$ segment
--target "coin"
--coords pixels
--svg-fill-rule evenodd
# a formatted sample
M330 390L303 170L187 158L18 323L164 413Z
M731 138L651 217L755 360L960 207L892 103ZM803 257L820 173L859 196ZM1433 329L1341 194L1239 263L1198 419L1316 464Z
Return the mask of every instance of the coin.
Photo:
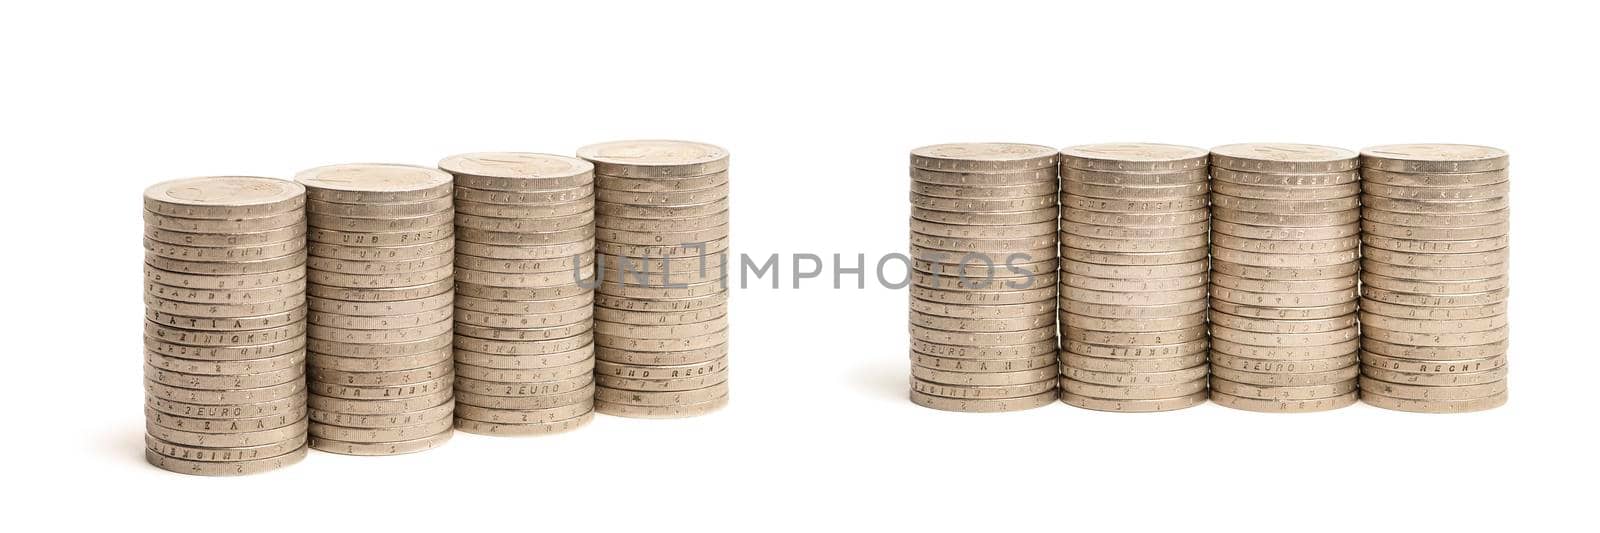
M1409 385L1446 387L1453 386L1485 384L1504 380L1508 374L1508 368L1503 366L1487 370L1474 372L1436 373L1421 373L1396 371L1370 366L1362 367L1362 374L1376 381Z
M634 405L602 401L597 399L595 403L595 411L609 415L632 418L660 419L665 418L679 418L700 416L713 412L726 406L729 400L729 396L725 395L718 398L702 402L688 404L660 406L656 405Z
M1455 144L1395 144L1369 147L1361 150L1362 166L1366 168L1394 172L1417 173L1460 173L1493 171L1507 168L1509 157L1505 151L1491 147Z
M311 427L309 437L314 439L321 438L353 443L374 444L409 441L437 434L450 429L453 425L453 420L447 417L443 417L411 425L365 428L344 427L329 423L318 424Z
M1211 379L1211 389L1214 394L1221 394L1244 399L1295 400L1312 400L1343 395L1354 392L1357 386L1355 382L1346 379L1330 384L1282 386L1265 386L1241 383L1227 380L1214 375Z
M1381 381L1364 375L1359 379L1362 389L1384 397L1409 400L1466 400L1490 397L1505 393L1507 386L1505 379L1476 384L1440 386L1403 384Z
M375 456L380 455L396 455L419 452L435 448L448 441L453 434L453 430L448 428L439 433L429 436L408 440L377 443L366 443L345 441L319 437L314 435L309 438L308 445L318 450L347 455Z
M321 202L351 204L403 205L409 203L425 202L442 197L448 197L451 191L452 176L439 170L416 166L393 164L358 163L330 165L306 170L296 174L295 181L306 188L308 199Z
M629 140L594 144L578 149L578 157L593 164L596 174L621 177L642 178L662 178L689 177L714 173L728 170L728 152L717 146L696 142L669 140Z
M594 165L580 159L550 154L515 152L477 152L450 156L441 160L438 165L440 169L452 174L458 185L478 189L511 191L560 189L573 187L593 182Z
M455 428L460 431L484 435L496 435L517 436L542 435L559 433L582 427L593 419L594 410L576 417L554 421L522 423L501 423L485 422L458 417L455 421Z
M1121 412L1156 412L1177 410L1195 406L1205 402L1207 398L1207 391L1203 390L1188 395L1163 399L1112 399L1084 396L1072 393L1064 393L1060 396L1062 402L1081 408L1100 411Z
M570 188L543 190L505 191L483 190L464 186L456 188L455 199L481 203L518 206L529 204L551 204L562 203L581 198L588 198L594 195L595 188L591 183Z
M1451 188L1470 187L1503 183L1509 181L1509 169L1504 168L1478 172L1419 172L1382 170L1377 168L1364 168L1361 173L1365 183L1413 187L1440 187Z
M306 420L302 419L291 424L266 430L228 433L207 433L179 430L160 426L152 420L146 420L146 431L148 435L169 443L188 446L215 447L242 447L264 445L289 439L307 432Z
M216 476L254 474L273 470L297 463L305 457L307 448L302 446L292 452L275 457L242 461L220 462L191 461L167 456L154 449L146 449L145 454L147 460L153 465L169 471L193 475Z
M913 378L910 382L912 391L933 397L956 399L985 400L999 400L1019 398L1051 393L1057 389L1057 380L1053 378L1027 384L989 386L951 385L932 383Z
M1089 383L1068 379L1061 379L1060 384L1063 395L1070 394L1076 396L1115 400L1157 400L1188 396L1203 392L1208 388L1205 380L1193 380L1188 382L1171 384L1120 386L1111 386Z
M1393 410L1424 413L1454 413L1480 411L1495 408L1505 404L1508 398L1508 392L1503 391L1497 394L1478 398L1451 400L1427 399L1406 399L1387 396L1374 392L1363 392L1360 400L1372 406Z
M579 362L594 356L595 350L592 344L586 345L567 351L540 354L514 355L490 354L465 350L455 350L455 361L462 364L488 368L513 369L558 367Z
M1199 352L1172 357L1148 358L1128 358L1100 357L1081 355L1068 350L1063 350L1060 356L1063 365L1094 372L1117 373L1134 373L1165 372L1191 368L1205 364L1207 355L1203 352Z
M267 459L288 454L304 447L303 438L293 438L283 441L253 446L235 447L202 447L174 444L146 435L145 439L147 450L153 450L165 457L187 461L222 463Z
M1045 406L1057 400L1057 391L1053 387L1046 391L1036 394L1011 398L956 398L932 395L916 390L910 392L910 401L924 407L947 411L970 412L1003 412L1024 410Z
M1068 147L1060 151L1063 168L1129 173L1142 172L1167 172L1203 169L1207 166L1207 153L1201 149L1183 146L1148 143L1108 143Z
M557 381L585 377L594 373L595 361L591 358L559 366L508 369L473 365L465 362L458 362L455 368L456 375L477 380L520 383L529 382Z
M596 176L596 187L622 192L646 193L651 192L677 192L707 189L727 185L729 176L726 170L720 172L690 177L680 177L668 180L645 178L631 178L603 175Z
M925 146L911 150L911 168L933 171L979 173L996 173L1047 168L1056 166L1057 150L1044 146L1014 143L956 143Z
M147 211L161 216L197 219L216 219L235 220L268 217L298 210L304 205L306 196L304 188L294 183L270 178L230 176L218 176L181 179L163 182L151 186L144 191L144 206Z
M1331 397L1308 399L1291 399L1247 398L1219 392L1211 392L1212 401L1222 406L1249 411L1264 412L1312 412L1332 410L1353 405L1357 400L1357 393L1354 391Z

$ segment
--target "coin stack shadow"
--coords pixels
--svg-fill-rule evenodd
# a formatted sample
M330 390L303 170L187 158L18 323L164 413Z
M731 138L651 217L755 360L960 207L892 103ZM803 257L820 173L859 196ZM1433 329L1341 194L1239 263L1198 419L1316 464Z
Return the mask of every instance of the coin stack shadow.
M456 429L487 435L532 435L556 433L580 427L593 419L593 316L594 212L593 165L571 157L525 153L473 153L449 157L440 162L440 168L454 175L456 203L456 294L455 307Z
M1135 412L1169 411L1198 405L1207 399L1207 239L1209 212L1207 206L1207 152L1197 148L1159 144L1131 143L1084 145L1061 150L1063 220L1062 225L1062 401L1075 406L1102 411Z
M1488 147L1444 144L1380 145L1362 150L1363 200L1362 240L1364 248L1361 309L1362 401L1382 408L1418 412L1462 412L1484 410L1503 405L1507 398L1509 215L1509 157L1504 151Z
M152 186L144 192L145 307L146 458L152 465L175 472L198 475L240 475L268 471L299 462L306 454L305 323L305 195L303 187L283 180L247 177L209 177L170 181Z
M912 263L909 319L911 371L909 399L920 406L947 411L996 412L1024 410L1051 404L1057 397L1056 291L1057 201L1056 150L1045 146L1005 143L965 143L925 146L910 152L911 193L910 248Z
M582 147L577 155L595 165L598 291L595 297L596 388L595 410L603 414L641 418L675 418L701 415L720 408L728 403L728 296L725 273L729 243L729 158L726 150L707 144L681 141L647 140L603 143Z
M1357 283L1360 268L1359 249L1360 188L1357 153L1339 148L1288 143L1252 143L1220 146L1212 150L1211 383L1211 400L1226 407L1263 412L1309 412L1340 408L1356 403L1358 374Z
M297 174L296 181L307 188L309 260L308 268L310 400L310 445L318 450L351 455L395 455L433 449L451 438L453 408L451 342L453 231L450 175L437 170L406 165L348 164L314 168Z

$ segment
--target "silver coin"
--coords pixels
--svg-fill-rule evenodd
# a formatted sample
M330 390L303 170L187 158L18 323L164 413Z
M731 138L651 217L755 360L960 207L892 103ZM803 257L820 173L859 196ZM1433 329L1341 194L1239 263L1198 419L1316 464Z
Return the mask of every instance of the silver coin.
M461 186L455 187L454 196L456 200L480 203L516 206L565 204L583 199L590 201L600 197L593 184L581 184L569 188L559 189L504 191L506 190L483 189Z
M1363 181L1369 183L1398 186L1417 187L1468 188L1506 182L1509 178L1509 169L1501 169L1477 172L1406 172L1382 170L1374 168L1363 168L1362 173Z
M455 361L459 363L479 367L510 370L536 368L551 368L579 363L594 356L595 350L593 344L586 344L577 348L565 351L519 355L488 354L461 349L455 351Z
M1110 170L1087 170L1063 165L1061 169L1061 180L1090 184L1130 186L1155 186L1189 184L1207 181L1208 174L1204 168L1181 170L1166 172L1159 171L1149 172L1126 172Z
M548 154L517 152L480 152L455 155L443 159L437 164L440 169L453 174L456 185L480 189L512 191L563 189L591 183L594 177L594 166L590 163L577 158Z
M911 167L932 171L1002 173L1055 167L1057 160L1056 149L1043 146L1014 143L955 143L920 147L911 151Z
M1114 172L1169 172L1202 169L1206 168L1209 153L1202 149L1184 146L1149 143L1108 143L1067 147L1060 151L1062 168L1068 168Z
M435 448L448 441L453 434L453 429L447 429L435 435L410 440L379 443L361 443L337 440L313 436L309 437L308 446L323 451L347 455L375 456L380 455L395 455L419 452Z
M572 430L584 426L593 419L594 410L577 417L549 422L537 422L521 424L504 424L478 421L464 418L456 418L454 427L459 431L483 435L521 436L554 434Z
M399 164L357 163L331 165L305 170L296 174L295 181L306 187L308 200L330 203L379 205L423 202L449 196L453 180L449 174L435 169Z
M928 170L914 167L910 168L910 176L914 182L937 185L975 187L1025 185L1039 183L1056 183L1056 167L1049 166L1040 168L1001 172L973 172Z
M637 193L674 192L708 189L726 185L730 180L727 170L715 173L686 177L679 177L671 179L633 178L603 175L596 176L596 184L597 188L606 190Z
M216 176L191 178L167 181L150 186L144 192L144 206L147 211L164 216L197 219L220 219L233 220L269 217L301 209L305 201L305 189L298 184L271 178L234 176Z
M634 178L661 178L665 179L696 176L726 171L729 165L728 151L714 145L687 141L665 140L631 140L594 144L578 149L577 156L595 165L596 174Z
M192 461L171 457L153 449L146 449L145 455L148 462L157 467L170 471L184 474L210 476L243 475L255 474L278 469L297 463L305 457L307 448L302 446L296 450L274 457L241 461L219 462Z
M1367 147L1361 150L1362 168L1367 168L1395 172L1424 173L1458 173L1492 171L1507 168L1509 163L1507 154L1502 150L1490 147L1453 144L1397 144Z
M1358 168L1359 158L1356 152L1339 148L1315 145L1287 143L1245 143L1219 146L1211 149L1211 166L1251 172L1292 173L1320 173L1348 171Z

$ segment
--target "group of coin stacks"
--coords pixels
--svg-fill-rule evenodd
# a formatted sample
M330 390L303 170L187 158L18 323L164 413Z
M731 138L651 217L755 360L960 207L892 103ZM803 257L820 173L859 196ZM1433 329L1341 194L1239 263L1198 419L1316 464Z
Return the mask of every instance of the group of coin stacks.
M344 164L305 170L294 179L306 188L309 250L307 298L310 309L308 339L310 446L319 450L350 455L393 455L432 449L452 437L453 371L451 362L454 241L451 176L435 169L392 164Z
M911 151L910 277L911 399L919 405L941 410L987 412L1024 410L1053 403L1057 399L1056 308L1057 283L1056 236L1058 215L1056 149L1036 145L995 143L933 145Z
M1211 399L1220 405L1252 411L1299 412L1335 409L1356 403L1358 374L1357 285L1359 275L1360 191L1358 153L1316 145L1255 143L1220 146L1211 150L1212 197L1211 348Z
M591 327L593 292L592 271L595 258L593 165L571 157L526 153L471 153L445 158L438 167L454 175L456 204L456 288L455 309L456 429L486 435L526 435L556 433L579 427L592 420L594 353Z
M1509 214L1509 165L1507 153L1493 148L1458 145L1388 145L1363 149L1363 263L1361 301L1361 393L1363 402L1383 408L1422 412L1457 412L1483 410L1502 405L1507 397Z
M215 177L169 181L151 187L144 192L145 321L146 458L154 465L171 471L201 475L235 475L267 471L298 462L306 455L307 435L305 373L306 314L305 191L297 184L265 178Z
M1062 194L1060 315L1063 339L1061 373L1062 401L1074 406L1102 411L1143 412L1176 410L1203 403L1207 396L1207 151L1196 148L1156 144L1100 144L1071 147L1061 151Z
M593 310L595 357L594 410L610 415L645 418L671 418L693 416L716 410L728 402L728 297L725 274L729 242L728 155L725 150L708 144L678 141L625 141L592 145L579 149L578 156L594 165L596 275L599 279Z
M1059 395L1066 404L1103 411L1142 412L1182 409L1210 400L1228 407L1265 413L1333 410L1363 400L1377 407L1414 412L1466 412L1505 404L1508 348L1509 172L1506 152L1488 147L1449 144L1387 145L1356 152L1317 145L1260 143L1224 145L1211 150L1155 143L1079 145L1060 150L1059 291ZM1030 162L1048 160L1047 149L1030 145L975 143L927 146L912 151L911 399L922 406L959 411L1005 411L1043 404L1029 394L1052 395L1048 387L1024 385L1049 363L1037 350L1055 339L1028 333L1054 328L1041 293L977 286L957 277L1048 245L1057 222L1034 214L1055 209L1038 188L1050 178ZM1043 263L1002 270L1016 276L1047 272ZM978 261L952 260L976 253Z

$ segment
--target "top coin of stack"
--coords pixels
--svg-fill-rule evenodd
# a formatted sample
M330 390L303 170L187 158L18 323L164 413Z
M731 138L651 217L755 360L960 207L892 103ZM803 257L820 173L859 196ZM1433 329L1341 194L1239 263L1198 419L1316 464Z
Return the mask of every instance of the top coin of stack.
M1358 276L1359 184L1357 153L1337 148L1288 143L1253 143L1222 146L1212 149L1212 223L1211 322L1212 400L1224 406L1255 411L1280 412L1320 411L1352 405L1356 400L1357 357L1356 290Z
M596 202L596 273L601 279L595 300L594 323L596 349L595 410L606 415L649 418L692 417L724 407L728 400L728 296L724 274L729 244L729 155L724 149L704 143L664 140L606 142L581 148L577 155L595 165Z
M1056 399L1056 247L1057 241L1056 150L1045 146L1004 143L967 143L926 146L911 151L911 189L910 252L913 267L909 319L912 365L910 398L914 403L934 409L971 412L1015 411L1047 405Z
M308 276L311 446L320 450L351 455L393 455L432 449L450 438L454 404L451 359L454 242L451 175L435 169L394 164L346 164L315 168L298 173L295 180L306 187L310 258Z
M592 282L594 258L593 165L571 157L525 153L475 153L448 157L438 167L454 175L456 203L456 294L455 307L456 429L474 433L496 435L529 435L554 433L582 426L593 418Z
M306 453L305 329L305 188L283 180L249 177L205 177L163 182L144 192L145 304L146 457L153 465L175 472L199 475L238 475L267 471L298 462Z
M1061 242L1062 401L1075 406L1103 411L1142 412L1182 409L1204 402L1207 396L1207 183L1207 152L1197 148L1159 144L1123 143L1074 146L1061 151L1062 229Z
M1509 214L1509 157L1504 151L1490 147L1444 144L1409 144L1370 147L1362 151L1363 199L1362 240L1364 247L1361 299L1361 400L1382 408L1419 412L1461 412L1483 410L1503 405L1507 398Z

